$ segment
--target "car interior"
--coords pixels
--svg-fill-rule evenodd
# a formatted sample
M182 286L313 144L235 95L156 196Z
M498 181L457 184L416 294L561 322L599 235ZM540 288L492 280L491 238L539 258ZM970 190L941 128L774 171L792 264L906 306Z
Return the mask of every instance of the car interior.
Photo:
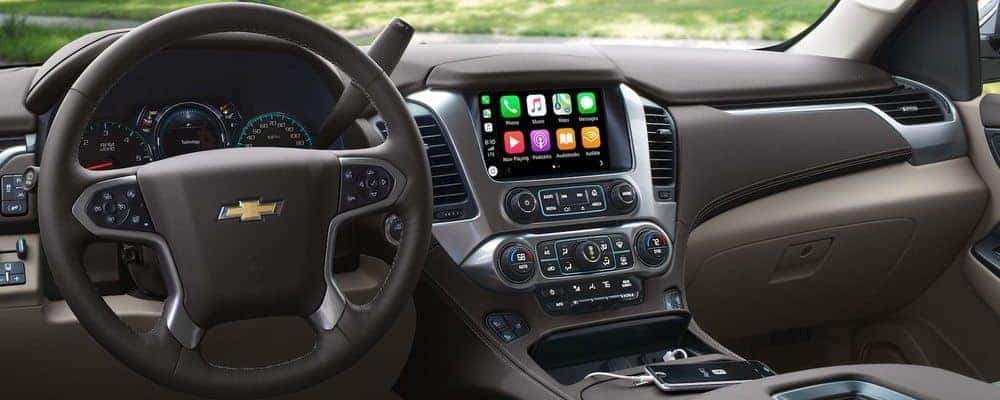
M973 1L899 0L840 0L802 34L772 47L750 50L582 43L411 44L414 28L403 19L390 20L370 45L359 46L315 20L282 8L254 3L220 3L181 8L131 29L104 30L80 36L39 65L0 68L0 379L0 397L20 399L92 398L97 399L279 398L288 399L893 400L1000 399L1000 243L1000 95L983 94L983 83L1000 80L1000 38L996 33L996 1L984 17Z

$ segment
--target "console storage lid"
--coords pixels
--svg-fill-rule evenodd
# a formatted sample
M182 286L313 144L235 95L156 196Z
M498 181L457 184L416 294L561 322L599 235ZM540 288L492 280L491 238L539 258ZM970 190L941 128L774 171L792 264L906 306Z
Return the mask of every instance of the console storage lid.
M855 380L876 384L919 400L927 400L1000 399L1000 387L940 369L921 366L894 364L871 364L867 365L853 365L813 369L780 375L699 394L668 395L653 386L632 387L631 383L622 381L603 381L587 388L581 394L582 400L662 400L666 399L703 400L771 400L774 394L827 382ZM619 371L626 374L642 373L637 367L634 371Z

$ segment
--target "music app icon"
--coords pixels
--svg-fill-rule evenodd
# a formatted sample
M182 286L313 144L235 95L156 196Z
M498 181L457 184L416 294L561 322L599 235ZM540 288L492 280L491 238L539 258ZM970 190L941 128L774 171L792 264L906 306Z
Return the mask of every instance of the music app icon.
M534 117L538 117L545 116L547 111L546 100L545 96L540 94L532 94L527 96L526 101L527 111L529 116Z

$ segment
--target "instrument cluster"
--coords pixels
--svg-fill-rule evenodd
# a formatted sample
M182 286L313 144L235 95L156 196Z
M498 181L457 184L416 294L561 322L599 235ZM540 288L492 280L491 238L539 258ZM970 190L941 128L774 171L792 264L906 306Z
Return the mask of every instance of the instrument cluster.
M82 135L79 147L79 162L85 169L98 170L124 168L144 164L152 161L188 153L230 147L280 147L313 148L313 138L309 128L297 117L289 113L279 111L263 112L246 118L237 108L234 103L226 100L209 101L185 101L164 105L143 105L134 120L128 121L104 120L92 121Z

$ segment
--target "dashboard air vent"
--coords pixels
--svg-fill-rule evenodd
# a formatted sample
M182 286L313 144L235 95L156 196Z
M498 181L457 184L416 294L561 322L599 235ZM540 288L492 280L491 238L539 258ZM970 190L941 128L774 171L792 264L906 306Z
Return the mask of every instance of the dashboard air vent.
M646 124L652 182L655 187L663 187L673 185L674 181L674 127L672 119L664 108L656 106L645 105L644 108Z
M439 206L466 202L468 194L454 157L437 121L430 115L415 115L414 119L418 126L426 149L432 175L433 193L433 206ZM388 134L384 121L378 121L377 126L384 138Z
M945 111L941 106L928 92L913 88L899 87L894 91L887 94L870 96L867 102L879 109L901 124L908 125L940 122L945 120Z

